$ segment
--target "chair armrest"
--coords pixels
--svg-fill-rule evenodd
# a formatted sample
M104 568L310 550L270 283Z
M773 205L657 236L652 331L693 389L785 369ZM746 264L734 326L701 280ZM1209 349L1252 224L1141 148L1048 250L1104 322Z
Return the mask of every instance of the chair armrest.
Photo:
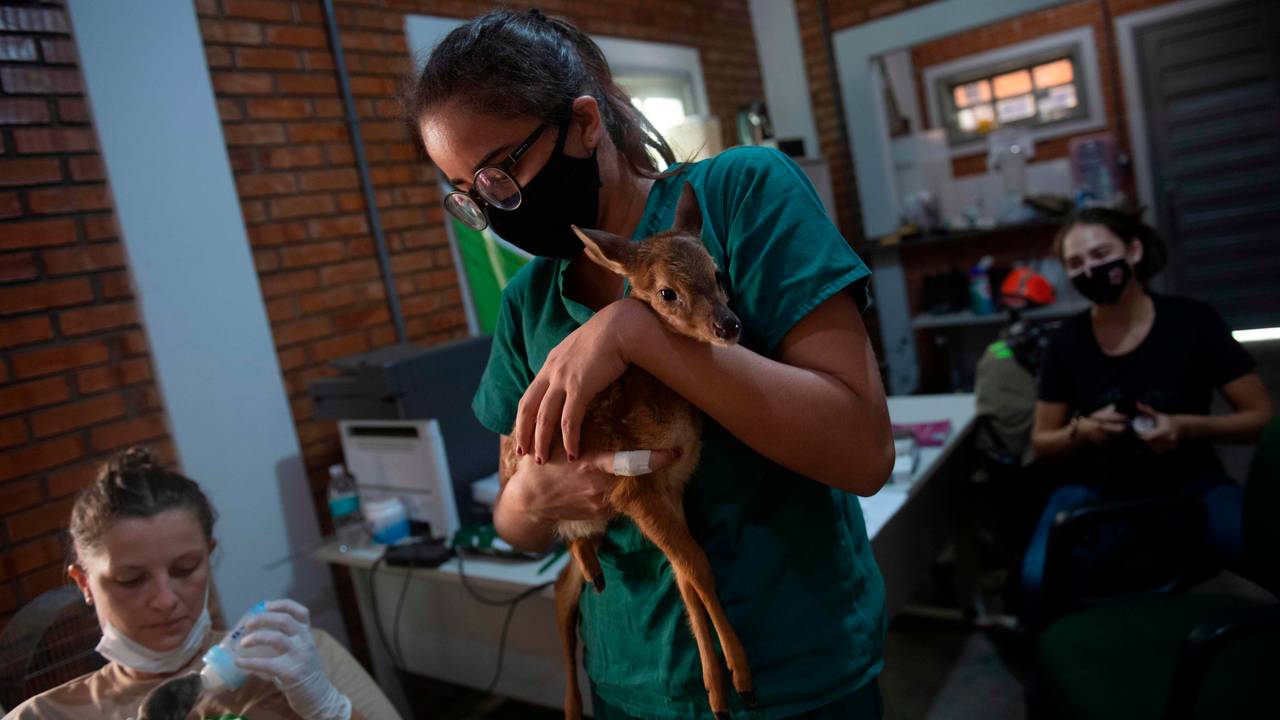
M1132 500L1100 502L1058 513L1050 530L1044 575L1046 600L1064 609L1147 597L1186 589L1198 579L1195 572L1204 556L1207 519L1203 506L1196 498L1176 495ZM1089 551L1093 557L1080 558Z
M1166 720L1190 720L1194 715L1197 699L1213 661L1220 652L1236 642L1270 632L1280 632L1280 603L1256 608L1240 610L1203 622L1193 629L1181 645L1171 681L1165 716Z

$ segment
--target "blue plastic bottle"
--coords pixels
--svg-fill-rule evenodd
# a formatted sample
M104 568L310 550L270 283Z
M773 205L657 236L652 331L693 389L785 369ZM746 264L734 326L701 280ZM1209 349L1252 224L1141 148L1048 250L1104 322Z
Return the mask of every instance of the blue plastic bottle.
M209 649L202 658L204 665L200 674L205 691L224 689L231 691L239 689L248 678L248 674L235 665L237 657L269 657L276 654L274 650L263 646L246 648L242 647L241 642L247 633L246 624L251 618L266 612L265 600L253 606L239 619L231 631L225 635L221 641Z
M995 310L991 285L988 271L994 260L989 256L985 256L969 271L969 291L972 310L975 315L985 315L992 314Z

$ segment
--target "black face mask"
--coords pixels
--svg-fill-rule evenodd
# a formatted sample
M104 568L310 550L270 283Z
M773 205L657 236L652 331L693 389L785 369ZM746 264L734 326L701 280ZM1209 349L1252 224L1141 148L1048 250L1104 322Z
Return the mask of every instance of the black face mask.
M545 165L530 182L522 186L521 205L511 212L491 207L487 209L490 226L504 239L534 255L556 258L570 258L583 249L583 244L573 232L571 224L583 228L595 228L598 221L599 190L602 185L594 149L588 158L574 158L563 153L568 122L561 125L554 150Z
M1096 266L1087 273L1081 273L1071 278L1072 284L1082 296L1094 303L1108 305L1118 301L1132 274L1132 269L1122 257Z

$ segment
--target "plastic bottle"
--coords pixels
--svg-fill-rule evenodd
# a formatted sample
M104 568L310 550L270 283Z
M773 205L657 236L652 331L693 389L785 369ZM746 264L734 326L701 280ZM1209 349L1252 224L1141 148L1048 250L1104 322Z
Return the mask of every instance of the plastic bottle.
M209 649L202 658L204 665L200 672L204 691L238 690L248 678L248 674L235 665L235 660L240 657L270 657L278 653L266 646L242 647L241 642L247 633L246 624L251 618L266 612L266 602L259 602L248 610L236 623L232 630L224 636L220 642Z
M328 490L328 498L330 514L334 525L334 531L343 551L363 543L365 533L360 511L360 500L355 479L342 464L336 464L329 467L330 479Z
M988 272L994 261L991 256L985 256L969 271L969 282L971 309L975 315L986 315L994 312L994 304L990 278Z

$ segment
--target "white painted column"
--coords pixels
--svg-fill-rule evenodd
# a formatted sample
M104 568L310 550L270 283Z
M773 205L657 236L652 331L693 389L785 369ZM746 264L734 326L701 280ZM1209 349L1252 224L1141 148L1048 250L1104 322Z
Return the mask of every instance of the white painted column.
M214 574L228 623L261 598L291 597L311 607L318 625L345 639L327 567L303 557L283 564L278 561L312 547L319 535L300 450L242 218L193 3L172 0L71 0L69 4L89 97L159 385L183 472L201 484L219 512Z
M806 157L819 157L821 153L813 114L795 5L793 0L750 0L750 11L769 114L777 139L804 138Z

